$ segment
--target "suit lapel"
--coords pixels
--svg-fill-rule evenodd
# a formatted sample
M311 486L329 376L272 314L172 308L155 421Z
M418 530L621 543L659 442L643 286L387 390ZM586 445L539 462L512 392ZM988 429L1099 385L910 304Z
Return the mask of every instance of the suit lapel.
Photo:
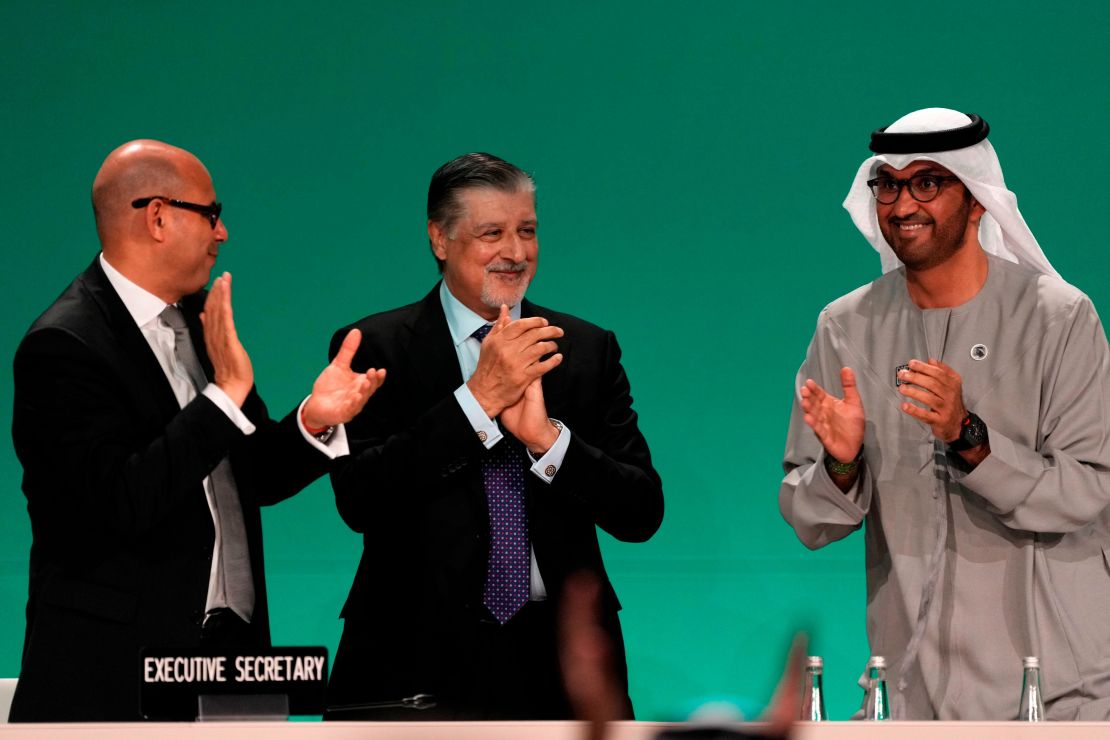
M574 355L573 346L573 338L568 332L562 337L556 340L558 351L563 355L563 359L559 366L547 373L542 380L545 402L549 415L558 419L557 412L561 399L565 398L566 382L568 371ZM551 324L559 325L557 317L550 311L527 300L523 300L521 306L521 317L539 316L548 320ZM561 327L565 332L567 327Z
M418 304L416 310L407 323L411 332L411 341L408 350L411 360L409 364L413 377L412 390L421 409L428 409L450 396L463 382L459 361L439 296L439 284ZM486 517L485 495L480 467L474 463L458 473L458 478L472 504L475 516Z
M136 409L157 409L159 426L163 426L180 410L172 389L150 346L103 271L98 256L82 276L87 293L104 319L108 334L99 347L115 363L129 393L136 398Z
M407 323L411 332L410 356L413 360L414 389L419 389L425 407L430 406L457 389L463 382L460 366L439 296L439 284L418 304L417 309Z

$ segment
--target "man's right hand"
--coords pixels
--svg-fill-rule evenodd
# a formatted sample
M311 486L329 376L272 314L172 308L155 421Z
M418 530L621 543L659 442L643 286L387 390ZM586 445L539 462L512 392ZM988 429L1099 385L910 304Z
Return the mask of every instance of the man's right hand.
M521 397L529 384L561 363L562 355L556 352L557 346L553 340L564 335L562 329L548 324L547 320L541 317L530 317L512 321L508 307L503 305L498 319L482 343L477 366L467 384L472 394L489 418L495 418L506 408L515 404Z
M253 368L249 356L238 338L233 320L231 301L231 274L226 272L215 280L206 299L204 310L201 315L207 352L214 369L215 384L240 408L253 386Z
M854 372L845 366L840 372L844 398L838 398L833 396L811 379L807 379L801 390L801 402L805 423L812 428L825 449L826 453L839 462L848 463L856 458L863 444L865 428L865 415L861 399L857 389Z

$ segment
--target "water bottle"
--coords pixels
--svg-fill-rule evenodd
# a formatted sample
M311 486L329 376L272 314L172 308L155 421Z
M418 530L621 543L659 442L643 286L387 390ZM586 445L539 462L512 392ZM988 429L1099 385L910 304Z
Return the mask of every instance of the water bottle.
M802 705L800 717L801 721L826 721L827 717L823 696L822 680L823 668L823 658L811 655L807 660L803 688Z
M881 656L872 656L869 660L867 666L867 686L864 703L864 720L877 721L891 720L889 697L886 682L886 659Z
M1045 710L1040 681L1040 673L1039 658L1030 656L1023 659L1023 684L1017 719L1018 721L1035 722L1045 721Z

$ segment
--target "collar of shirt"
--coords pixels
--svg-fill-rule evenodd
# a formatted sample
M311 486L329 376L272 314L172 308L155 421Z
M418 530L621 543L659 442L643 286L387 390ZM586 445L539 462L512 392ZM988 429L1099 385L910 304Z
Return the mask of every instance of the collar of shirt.
M144 327L153 320L158 318L168 304L131 281L111 266L101 252L100 257L100 263L110 283L122 301L138 327Z
M439 295L454 345L457 349L480 327L491 322L474 312L459 301L449 290L445 281L441 281ZM518 320L521 316L521 307L519 303L510 308L510 315L513 320Z

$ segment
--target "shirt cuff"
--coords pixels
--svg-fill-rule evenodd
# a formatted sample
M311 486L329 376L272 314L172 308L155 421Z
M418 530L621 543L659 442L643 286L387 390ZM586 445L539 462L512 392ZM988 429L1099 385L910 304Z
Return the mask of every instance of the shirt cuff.
M246 435L250 435L255 431L256 427L242 411L219 386L210 382L202 391L204 395L226 414L229 419Z
M860 460L857 478L847 492L842 491L833 479L825 465L823 455L814 464L813 482L815 489L821 492L823 498L834 503L837 507L858 521L862 521L870 509L871 497L871 489L868 469L866 463L866 458Z
M304 406L310 397L306 397L298 407L296 411L296 420L298 428L307 442L329 458L333 459L350 454L344 424L337 425L327 442L322 442L309 432L305 427L302 420Z
M503 436L497 424L487 416L481 406L474 397L466 383L463 383L454 393L456 399L478 438L487 450L492 448Z
M560 422L560 431L556 440L548 451L538 459L528 450L529 457L534 461L530 469L532 473L547 483L551 483L563 463L569 444L571 434L568 428Z

